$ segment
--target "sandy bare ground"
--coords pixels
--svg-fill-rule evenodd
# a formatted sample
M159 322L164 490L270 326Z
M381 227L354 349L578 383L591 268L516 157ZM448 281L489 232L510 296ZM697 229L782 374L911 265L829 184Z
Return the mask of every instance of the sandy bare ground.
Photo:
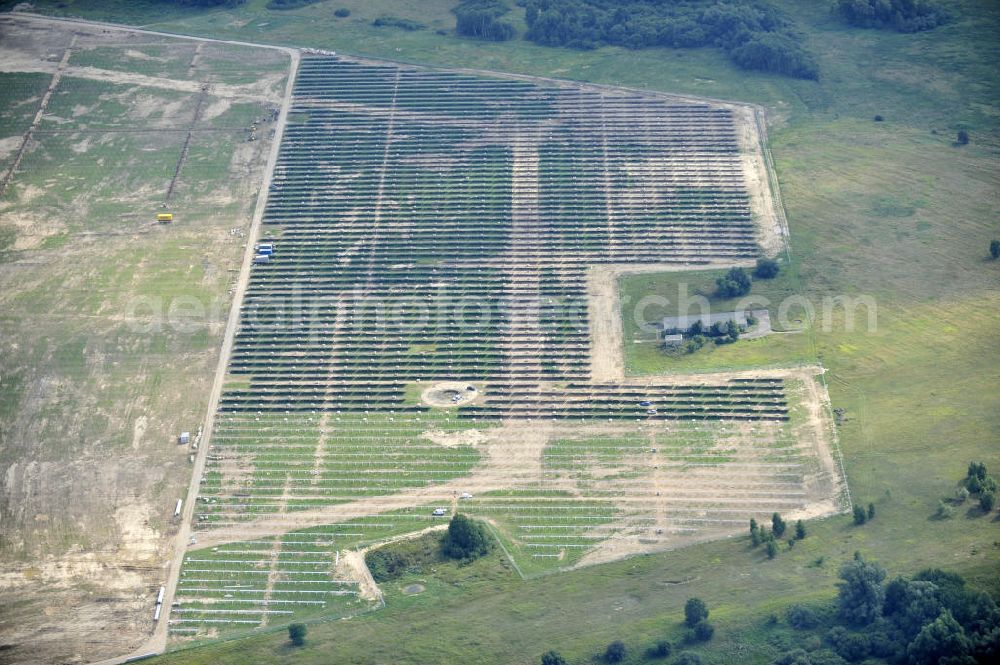
M787 225L780 202L775 200L774 193L777 185L770 172L771 167L767 160L766 137L761 134L767 130L760 118L763 112L758 108L750 106L737 106L733 108L734 121L741 150L741 162L745 184L749 198L752 216L756 226L758 243L766 256L773 257L786 250L787 242Z

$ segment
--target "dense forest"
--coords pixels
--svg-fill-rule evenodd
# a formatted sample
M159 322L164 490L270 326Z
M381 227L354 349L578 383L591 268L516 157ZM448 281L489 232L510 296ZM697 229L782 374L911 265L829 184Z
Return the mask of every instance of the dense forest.
M925 0L838 0L837 8L842 16L851 24L858 27L893 29L902 32L914 32L931 29L946 22L949 17L947 12L936 3Z
M816 61L804 48L789 19L777 8L758 0L526 0L527 39L543 45L591 48L606 45L640 48L659 46L679 48L713 46L723 49L736 64L745 69L773 72L801 78L816 79L819 73Z

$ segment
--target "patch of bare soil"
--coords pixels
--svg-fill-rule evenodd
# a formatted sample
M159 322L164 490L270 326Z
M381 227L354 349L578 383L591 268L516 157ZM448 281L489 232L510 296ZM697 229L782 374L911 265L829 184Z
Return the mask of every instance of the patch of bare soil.
M762 111L750 106L735 106L733 110L738 139L741 147L741 163L753 218L757 228L757 241L766 256L773 257L785 250L787 242L787 230L780 200L776 200L771 189L776 186L776 180L771 177L765 154L766 147L765 138L761 136L763 125Z
M370 572L364 559L364 550L356 551L348 550L341 554L336 572L345 579L350 579L358 582L358 594L361 599L369 601L381 601L382 593Z
M467 382L447 381L436 383L423 391L421 395L421 401L430 406L442 408L447 407L457 407L475 402L480 396L479 390L473 385Z
M448 432L441 430L429 430L422 433L422 437L444 447L469 446L473 447L485 443L488 439L487 435L481 430L470 429L458 431Z

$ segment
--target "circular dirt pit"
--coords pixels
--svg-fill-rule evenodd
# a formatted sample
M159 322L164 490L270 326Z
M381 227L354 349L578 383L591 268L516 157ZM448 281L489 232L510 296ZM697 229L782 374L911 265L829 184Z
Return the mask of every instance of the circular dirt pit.
M440 382L426 389L421 395L421 399L426 405L437 407L456 407L471 403L479 397L479 390L471 384L464 382Z
M403 593L407 595L415 595L425 591L425 587L420 584L410 584L403 588Z

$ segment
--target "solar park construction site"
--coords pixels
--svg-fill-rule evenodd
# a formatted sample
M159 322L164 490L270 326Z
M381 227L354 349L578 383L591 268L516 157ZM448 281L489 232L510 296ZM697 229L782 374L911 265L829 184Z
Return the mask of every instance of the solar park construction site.
M695 375L626 376L622 366L617 274L749 265L759 256L781 253L787 236L757 108L729 103L479 72L436 70L308 52L300 60L262 217L237 298L238 314L218 401L207 419L185 516L183 564L167 586L163 617L173 640L205 637L314 616L347 616L378 606L380 595L359 554L367 545L441 525L456 511L486 520L519 574L530 577L744 532L749 518L767 519L776 510L791 519L839 513L849 506L821 369L810 367Z

